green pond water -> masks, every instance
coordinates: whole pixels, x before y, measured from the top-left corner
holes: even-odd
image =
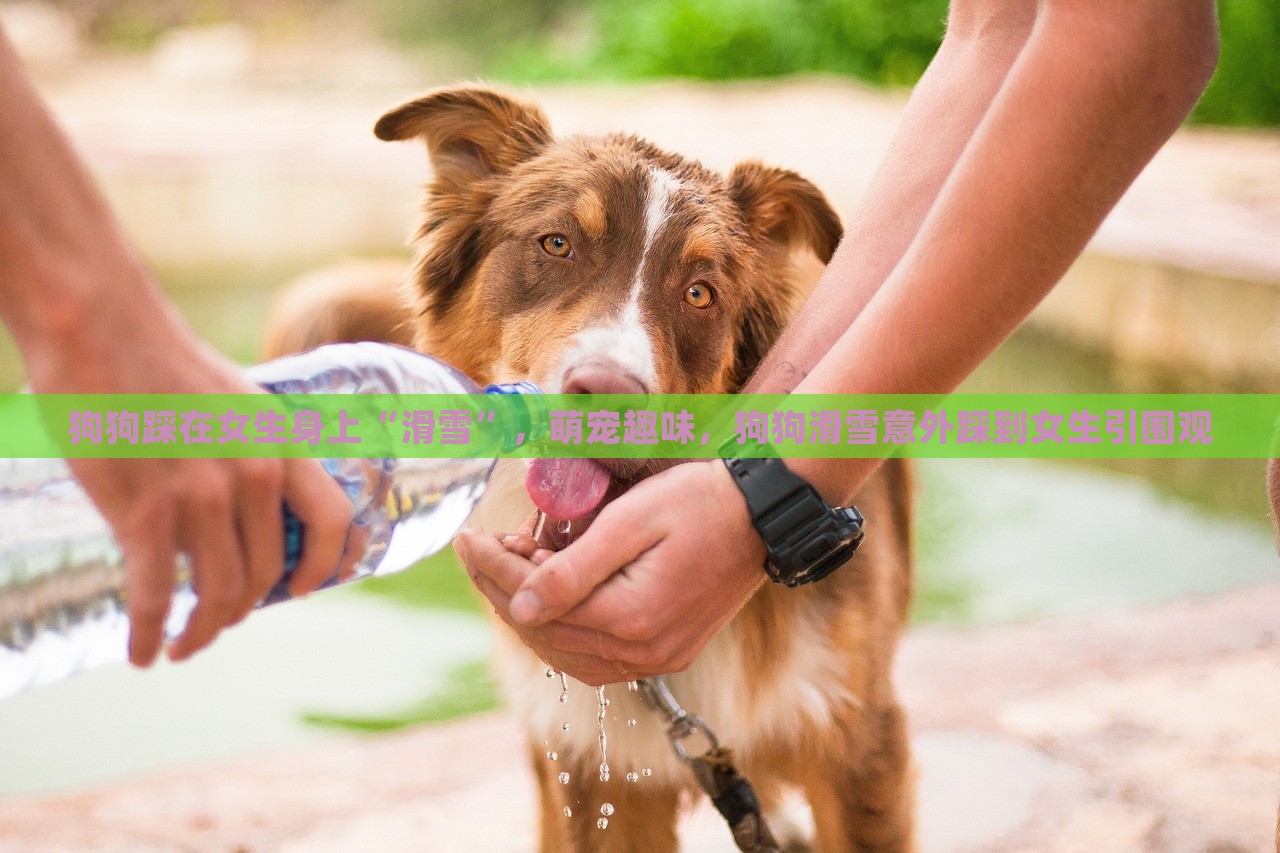
[[[491,708],[496,701],[482,664],[489,647],[489,629],[470,584],[448,553],[397,576],[256,614],[192,663],[144,674],[110,666],[0,703],[0,797],[75,790],[169,767],[230,758],[298,745],[339,733],[379,731]],[[1074,463],[938,460],[921,464],[917,622],[985,624],[1143,605],[1182,595],[1211,593],[1280,577],[1267,522],[1261,461],[1144,461]],[[273,289],[302,268],[282,266],[157,272],[199,333],[239,361],[250,362]],[[1120,372],[1107,360],[1023,332],[1010,341],[968,382],[965,391],[1086,392],[1179,390],[1175,378]],[[0,338],[0,390],[13,390],[23,379],[10,339]]]

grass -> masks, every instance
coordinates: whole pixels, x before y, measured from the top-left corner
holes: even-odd
[[[300,716],[304,722],[321,727],[359,733],[384,733],[419,724],[442,722],[496,709],[501,704],[486,661],[479,660],[464,663],[450,669],[441,688],[397,711],[376,715],[351,715],[320,713],[305,713]],[[346,594],[375,596],[402,606],[423,610],[443,610],[475,614],[482,613],[481,599],[451,549],[446,549],[402,572],[364,580],[348,588]]]
[[[370,578],[352,586],[353,593],[375,595],[405,606],[427,609],[439,609],[478,614],[483,612],[481,596],[475,589],[451,548],[448,548],[402,572],[382,577]]]
[[[474,661],[452,668],[447,675],[444,688],[401,710],[390,714],[364,716],[315,713],[304,713],[301,718],[308,724],[350,732],[370,734],[384,733],[419,724],[443,722],[496,709],[501,703],[486,661]]]

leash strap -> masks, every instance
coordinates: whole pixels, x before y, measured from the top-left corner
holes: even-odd
[[[648,703],[667,720],[667,735],[677,755],[691,770],[696,781],[728,824],[737,847],[744,853],[782,853],[767,824],[752,786],[736,769],[730,749],[721,747],[714,733],[701,717],[688,712],[680,706],[661,677],[640,680],[639,685]],[[685,741],[700,734],[708,743],[708,748],[699,756],[690,756]]]
[[[781,853],[781,849],[774,838],[765,820],[753,789],[748,780],[739,773],[733,763],[731,750],[721,747],[687,761],[699,785],[708,795],[716,808],[728,823],[735,842],[740,850],[746,853]]]

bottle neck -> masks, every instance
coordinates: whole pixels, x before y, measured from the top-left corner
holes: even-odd
[[[504,451],[511,451],[521,444],[534,438],[546,428],[549,413],[542,390],[532,382],[523,381],[512,383],[492,384],[484,389],[485,394],[510,395],[514,398],[499,408],[505,422],[502,431]]]

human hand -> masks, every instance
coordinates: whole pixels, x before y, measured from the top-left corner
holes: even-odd
[[[289,582],[293,595],[308,594],[338,569],[344,578],[353,572],[358,553],[343,554],[353,510],[345,494],[315,460],[235,459],[71,459],[70,467],[109,524],[124,554],[130,624],[129,659],[135,666],[150,666],[164,644],[164,625],[175,585],[177,554],[188,553],[197,603],[182,634],[168,648],[169,659],[180,662],[209,645],[221,630],[242,620],[282,577],[284,548],[281,506],[283,500],[304,525],[303,554]],[[145,329],[126,317],[101,316],[62,340],[49,340],[27,352],[32,386],[37,393],[262,393],[238,369],[194,337],[163,302],[157,301]]]
[[[643,481],[605,507],[582,537],[557,554],[539,548],[528,535],[497,537],[469,529],[460,533],[455,545],[474,581],[502,617],[545,662],[592,686],[684,670],[764,580],[764,545],[751,525],[745,502],[725,467],[718,461],[685,463]]]

